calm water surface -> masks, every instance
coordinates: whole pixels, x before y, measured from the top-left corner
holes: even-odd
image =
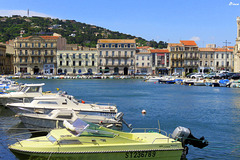
[[[183,126],[191,129],[193,135],[199,138],[203,135],[209,142],[209,146],[203,149],[189,147],[189,153],[187,156],[188,160],[211,160],[218,159],[231,160],[240,159],[240,100],[239,102],[240,89],[187,86],[147,83],[140,80],[18,80],[18,82],[29,83],[45,83],[44,91],[56,91],[56,88],[66,91],[77,98],[87,101],[113,103],[117,105],[119,110],[124,113],[124,117],[127,122],[132,124],[136,128],[148,127],[149,128],[158,128],[158,120],[160,121],[161,129],[166,131],[171,134],[175,128],[179,126]],[[14,115],[10,110],[0,107],[0,159],[16,159],[14,155],[8,150],[7,145],[16,142],[9,137],[24,130],[10,130],[7,128],[24,128],[18,119]],[[140,113],[144,108],[148,113],[144,116]],[[31,134],[26,134],[20,138],[28,138]],[[128,128],[123,129],[127,131]]]

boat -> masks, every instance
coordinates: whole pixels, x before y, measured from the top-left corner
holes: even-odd
[[[240,88],[240,80],[236,80],[238,81],[234,81],[228,84],[229,87],[234,88]]]
[[[227,79],[221,79],[223,80],[219,80],[219,83],[220,87],[226,87],[229,82],[229,80]]]
[[[194,86],[206,86],[206,81],[204,80],[198,80],[194,82]]]
[[[60,91],[55,95],[48,95],[36,97],[34,97],[32,101],[28,103],[24,102],[18,103],[9,103],[5,105],[13,111],[13,112],[18,113],[34,112],[36,113],[47,114],[56,109],[68,109],[72,110],[86,114],[93,115],[97,115],[110,117],[114,117],[117,113],[117,109],[116,105],[108,103],[99,103],[87,102],[82,100],[78,100],[73,97],[75,96],[69,95],[66,92]]]
[[[175,83],[175,79],[171,76],[167,76],[163,77],[160,78],[162,79],[159,79],[158,83],[159,81],[159,83],[168,84],[174,84]]]
[[[78,118],[82,119],[82,120],[90,122],[98,125],[117,130],[122,130],[122,122],[121,122],[123,114],[121,112],[118,114],[122,116],[115,116],[118,118],[108,118],[104,116],[92,115],[82,114],[80,113],[78,114],[72,110],[54,110],[47,114],[26,113],[21,113],[16,115],[29,130],[46,131],[50,131],[51,129],[58,128],[64,128],[63,123],[64,120],[69,120],[73,121]]]
[[[197,81],[194,79],[187,79],[183,81],[183,84],[191,86],[189,85],[195,85],[193,84]]]
[[[174,130],[172,138],[160,133],[160,129],[158,129],[154,132],[156,130],[143,129],[145,132],[134,132],[134,129],[129,132],[123,132],[110,129],[85,122],[80,119],[77,119],[73,122],[65,120],[63,123],[66,128],[62,129],[54,129],[46,136],[36,137],[20,141],[18,138],[16,143],[8,147],[17,157],[24,157],[26,159],[32,159],[36,158],[41,159],[81,159],[94,160],[98,159],[105,160],[140,159],[144,160],[146,159],[150,159],[172,160],[181,159],[186,143],[190,144],[194,138],[189,130],[185,128],[182,131],[179,127]],[[202,148],[208,145],[206,141],[195,139],[197,144],[200,144]],[[190,142],[184,141],[186,137]]]
[[[162,77],[155,76],[153,77],[149,77],[144,80],[146,82],[158,82]]]
[[[43,96],[42,87],[43,86],[46,84],[42,83],[40,84],[25,84],[23,88],[18,92],[13,92],[6,94],[1,94],[0,97],[0,105],[6,105],[7,103],[18,102],[23,102],[23,101],[27,102],[31,102],[31,100],[35,97],[39,96]]]
[[[20,86],[17,82],[9,80],[5,78],[0,78],[0,91],[3,92],[7,92],[5,93],[11,92],[15,92],[20,90],[21,86],[21,84]]]

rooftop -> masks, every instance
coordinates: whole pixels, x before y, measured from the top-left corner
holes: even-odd
[[[190,40],[180,40],[180,44],[181,43],[185,46],[196,46],[198,45],[194,42],[196,41]]]
[[[151,51],[150,49],[151,53],[169,53],[169,50],[167,49],[151,49]]]
[[[136,39],[100,39],[99,38],[98,43],[136,43],[135,40]]]

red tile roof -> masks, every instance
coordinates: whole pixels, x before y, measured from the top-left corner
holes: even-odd
[[[173,47],[177,47],[175,46],[181,47],[184,45],[180,43],[168,43],[168,46]]]
[[[169,53],[169,50],[167,49],[151,49],[151,51],[150,49],[151,53]]]
[[[186,46],[195,46],[198,45],[194,42],[196,41],[190,40],[180,40],[181,43]]]
[[[219,48],[214,48],[214,51],[217,52],[233,52],[233,49]]]
[[[199,48],[199,51],[203,51],[210,52],[212,51],[213,53],[214,49],[212,48]]]

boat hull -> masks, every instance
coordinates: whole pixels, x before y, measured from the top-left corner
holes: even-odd
[[[182,150],[124,150],[124,148],[123,147],[121,152],[121,150],[117,151],[105,151],[97,152],[99,151],[89,152],[73,152],[53,153],[44,153],[28,152],[24,151],[16,150],[10,148],[10,150],[14,153],[17,158],[22,159],[29,159],[44,158],[44,159],[48,158],[52,160],[55,159],[68,159],[68,160],[72,159],[77,160],[121,160],[125,159],[130,160],[137,159],[146,160],[160,160],[158,159],[165,160],[175,160],[179,159],[180,160],[182,154]]]

